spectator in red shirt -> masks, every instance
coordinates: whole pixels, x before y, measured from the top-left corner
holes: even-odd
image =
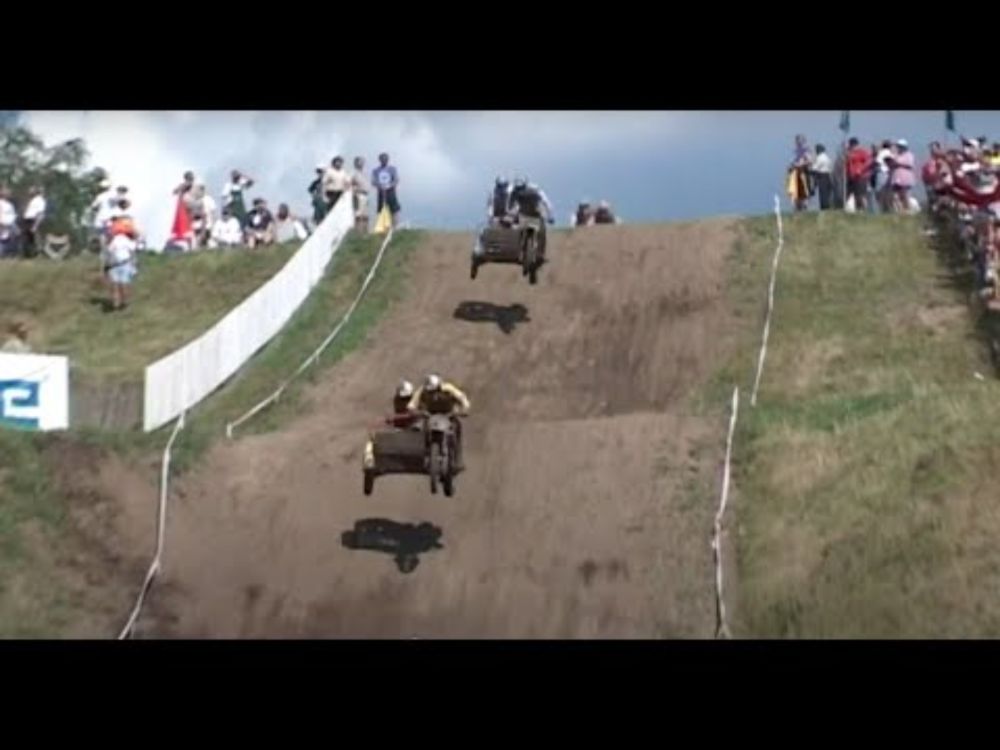
[[[848,143],[847,163],[848,195],[853,196],[856,211],[865,211],[868,204],[868,189],[873,163],[872,157],[869,149],[860,145],[858,139],[852,137]]]

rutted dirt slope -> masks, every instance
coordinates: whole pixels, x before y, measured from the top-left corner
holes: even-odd
[[[714,624],[710,530],[717,479],[725,426],[689,415],[684,399],[717,365],[726,341],[723,261],[733,237],[726,221],[668,227],[599,227],[550,238],[550,262],[533,288],[510,266],[485,266],[475,282],[468,275],[469,235],[437,235],[415,254],[406,299],[387,315],[362,348],[338,364],[310,394],[311,410],[285,431],[218,445],[196,471],[177,483],[171,506],[164,576],[155,588],[140,634],[155,637],[711,637]],[[401,376],[416,381],[432,369],[466,388],[474,414],[466,423],[466,472],[458,479],[456,497],[432,496],[423,477],[382,477],[368,499],[361,492],[360,454],[368,425],[388,408],[392,390]],[[427,527],[393,527],[393,533],[420,557],[416,569],[404,575],[389,554],[345,547],[341,535],[368,518]]]

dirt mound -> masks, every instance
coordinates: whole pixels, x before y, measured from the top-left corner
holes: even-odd
[[[716,486],[724,426],[689,416],[683,400],[718,364],[728,320],[723,294],[725,256],[733,237],[726,221],[674,227],[600,227],[551,237],[550,259],[536,287],[529,286],[514,266],[484,266],[475,282],[469,279],[469,234],[436,235],[415,256],[407,294],[364,344],[311,391],[309,413],[281,433],[249,437],[215,447],[201,467],[181,481],[171,508],[164,579],[141,631],[148,635],[198,637],[610,637],[711,636],[714,623],[710,529],[714,503],[702,496]],[[463,386],[472,398],[474,414],[466,423],[466,471],[458,480],[456,497],[431,496],[421,477],[382,477],[370,498],[361,494],[360,458],[367,426],[388,408],[392,389],[401,376],[415,381],[432,369]]]

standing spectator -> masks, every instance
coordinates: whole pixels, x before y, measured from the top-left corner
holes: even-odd
[[[253,208],[247,217],[247,233],[248,245],[252,248],[259,244],[272,244],[274,240],[274,217],[267,208],[265,199],[257,198],[253,202]]]
[[[241,227],[246,228],[248,217],[244,199],[244,191],[253,186],[255,180],[245,175],[235,168],[231,173],[231,179],[224,187],[222,193],[224,207],[229,207],[233,215],[240,221]]]
[[[928,209],[932,212],[937,210],[939,200],[943,195],[942,179],[947,168],[943,160],[943,151],[939,142],[935,141],[931,143],[929,148],[930,154],[929,158],[921,170],[921,177],[925,190]]]
[[[876,199],[882,212],[886,213],[891,210],[892,204],[891,168],[890,163],[893,157],[892,142],[884,140],[876,155],[875,187]]]
[[[326,201],[326,212],[332,211],[342,194],[350,188],[351,182],[351,177],[344,168],[344,161],[342,157],[337,156],[331,160],[331,167],[325,171],[323,182],[323,188]]]
[[[816,144],[816,156],[812,165],[812,169],[819,195],[820,211],[830,210],[833,188],[832,175],[833,163],[823,144]]]
[[[323,190],[323,178],[326,171],[325,165],[321,163],[316,166],[316,174],[315,178],[309,185],[308,189],[311,199],[313,210],[313,226],[317,228],[324,219],[326,214],[326,202]]]
[[[303,223],[292,214],[287,204],[283,203],[279,205],[275,218],[274,227],[274,238],[276,243],[282,244],[296,240],[306,240],[308,233]]]
[[[5,185],[0,185],[0,258],[15,255],[18,234],[16,209],[10,199],[11,195],[9,188]]]
[[[857,138],[851,137],[848,143],[847,162],[848,197],[853,197],[856,211],[864,211],[868,208],[869,185],[874,162],[871,152],[868,148],[860,145]]]
[[[908,149],[908,142],[904,139],[899,139],[896,144],[896,152],[889,162],[892,168],[890,180],[893,193],[893,207],[897,212],[905,213],[910,211],[910,194],[916,182],[914,154]]]
[[[173,194],[186,201],[190,193],[194,186],[195,178],[193,171],[186,171],[183,175],[182,182],[173,190]]]
[[[788,169],[788,193],[797,212],[806,210],[808,206],[808,200],[813,191],[810,177],[811,159],[804,135],[796,135],[794,157]]]
[[[113,210],[116,206],[119,199],[116,191],[112,189],[112,183],[106,178],[100,182],[101,193],[95,199],[90,207],[93,217],[92,226],[94,231],[100,239],[102,250],[106,241],[106,226]]]
[[[137,231],[130,218],[122,217],[112,222],[111,236],[106,253],[105,267],[112,290],[112,310],[124,309],[128,305],[129,288],[136,273]]]
[[[234,247],[244,243],[243,231],[239,221],[232,213],[230,207],[223,207],[221,217],[213,224],[209,241],[210,247]]]
[[[23,253],[27,256],[37,254],[37,234],[45,217],[47,203],[41,186],[35,185],[30,188],[29,196],[31,196],[27,206],[24,211],[22,221]]]
[[[193,227],[195,234],[195,247],[207,247],[211,229],[215,222],[217,215],[217,203],[207,192],[204,182],[198,182],[192,192],[194,201],[192,219]]]
[[[397,168],[389,163],[389,155],[383,152],[378,157],[380,166],[373,171],[372,180],[378,191],[376,212],[380,214],[384,206],[388,205],[392,218],[392,225],[394,229],[397,225],[397,217],[401,209],[397,196],[397,190],[399,183]]]
[[[368,210],[369,195],[371,188],[371,184],[365,171],[365,161],[363,157],[356,156],[353,163],[354,169],[352,176],[352,185],[355,216],[355,228],[362,234],[367,233],[369,219]]]

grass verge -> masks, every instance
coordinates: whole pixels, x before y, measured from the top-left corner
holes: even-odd
[[[140,259],[140,272],[133,285],[131,305],[123,312],[105,313],[103,305],[110,295],[101,282],[96,256],[78,256],[59,263],[39,259],[3,262],[0,278],[0,297],[4,300],[0,331],[5,332],[11,319],[23,319],[29,327],[29,343],[36,352],[70,355],[75,372],[87,380],[140,378],[146,366],[203,332],[272,276],[288,261],[298,245],[284,245],[255,249],[237,248],[176,255],[144,254]]]
[[[1000,584],[1000,554],[994,542],[1000,527],[990,475],[1000,456],[993,423],[1000,392],[976,309],[968,304],[968,288],[922,235],[922,220],[910,217],[830,215],[801,215],[786,220],[786,242],[778,277],[769,349],[757,408],[749,406],[770,262],[776,241],[773,217],[748,220],[732,257],[733,299],[741,325],[741,351],[703,393],[703,403],[726,403],[734,383],[744,394],[734,452],[735,502],[730,522],[738,552],[736,635],[753,637],[840,637],[881,638],[994,636],[1000,633],[1000,606],[985,594]]]

